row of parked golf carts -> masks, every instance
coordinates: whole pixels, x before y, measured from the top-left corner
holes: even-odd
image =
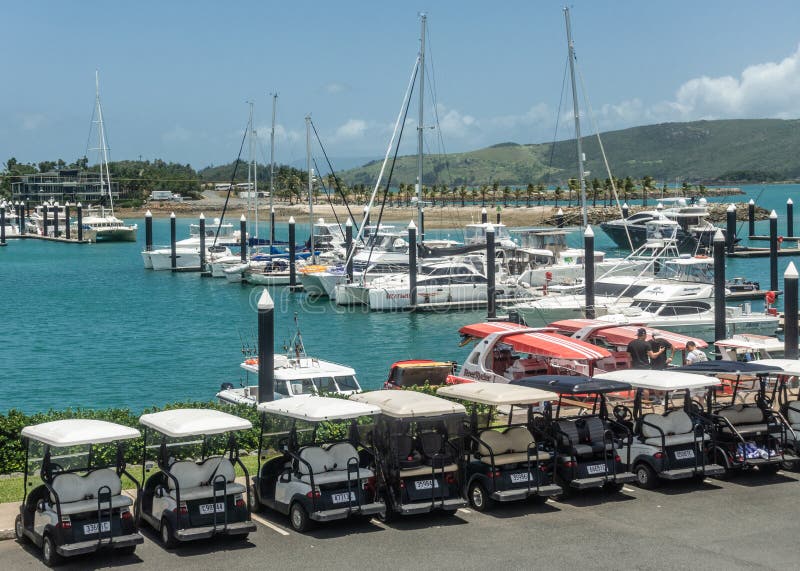
[[[345,399],[313,396],[262,403],[258,469],[251,479],[238,454],[236,433],[253,427],[249,421],[217,410],[175,409],[141,416],[143,442],[141,483],[125,468],[124,445],[142,436],[139,430],[98,420],[63,420],[27,427],[21,432],[27,448],[26,492],[16,523],[16,537],[41,547],[45,563],[55,565],[62,557],[109,548],[131,553],[142,540],[137,527],[144,523],[156,530],[164,546],[219,535],[242,539],[255,529],[250,513],[266,507],[287,515],[293,529],[304,532],[317,522],[376,516],[384,521],[435,511],[450,515],[469,504],[481,512],[500,502],[521,501],[544,502],[548,497],[598,487],[615,494],[629,481],[650,489],[660,481],[726,475],[732,471],[751,468],[770,473],[796,462],[798,446],[794,430],[800,428],[800,402],[789,400],[788,379],[800,375],[799,361],[772,360],[750,363],[712,362],[666,371],[619,370],[596,377],[536,376],[503,383],[475,382],[440,387],[434,396],[415,391],[372,391]],[[646,391],[657,391],[665,397],[664,413],[647,412]],[[741,399],[743,383],[753,383],[755,399]],[[123,476],[136,491],[134,498],[123,492]],[[246,485],[236,481],[236,465],[244,475]]]

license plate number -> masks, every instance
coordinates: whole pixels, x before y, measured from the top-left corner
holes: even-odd
[[[428,490],[434,488],[438,488],[439,486],[437,480],[420,480],[415,482],[415,490]]]
[[[90,524],[86,524],[83,526],[84,534],[87,535],[98,534],[100,529],[104,532],[110,532],[110,522],[105,520],[102,524],[94,523]]]
[[[214,504],[204,504],[199,506],[200,514],[205,515],[214,513],[214,511],[221,513],[225,511],[225,504],[221,502]]]
[[[688,449],[690,450],[681,450],[675,451],[675,458],[678,460],[691,459],[695,458],[694,450]]]
[[[534,479],[530,473],[527,474],[523,473],[519,473],[517,474],[511,474],[510,478],[512,483],[516,483],[527,482]]]
[[[332,503],[337,504],[346,502],[350,501],[355,502],[356,498],[354,491],[349,493],[344,493],[332,494]]]
[[[595,465],[591,465],[587,466],[587,472],[590,474],[602,474],[606,473],[606,468],[605,464],[597,464]]]

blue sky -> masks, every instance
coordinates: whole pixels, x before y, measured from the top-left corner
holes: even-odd
[[[553,139],[566,57],[563,2],[542,0],[496,2],[424,0],[420,3],[339,0],[335,2],[199,1],[74,2],[0,0],[3,28],[0,38],[4,80],[0,95],[0,164],[12,156],[24,162],[60,158],[71,161],[85,153],[94,102],[94,71],[99,70],[111,159],[160,158],[201,167],[235,159],[248,112],[246,100],[255,100],[262,161],[267,161],[271,92],[279,92],[276,160],[285,164],[305,159],[304,115],[310,112],[330,155],[351,167],[349,158],[379,158],[384,154],[418,48],[420,9],[429,13],[429,72],[432,66],[441,138],[447,152],[470,150],[501,142],[546,142]],[[707,118],[800,117],[800,2],[727,0],[614,1],[578,0],[570,4],[579,70],[593,114],[584,109],[584,133],[594,132],[593,121],[603,130],[661,122]],[[416,102],[403,150],[413,152]],[[430,149],[440,151],[438,136],[432,130],[425,135]],[[429,91],[425,123],[434,123],[434,105]],[[569,120],[562,120],[558,139],[573,135]],[[565,93],[561,119],[568,116],[569,99]]]

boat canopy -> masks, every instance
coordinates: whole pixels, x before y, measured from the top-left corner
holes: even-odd
[[[757,349],[780,350],[784,348],[784,343],[775,337],[755,334],[737,334],[730,338],[716,341],[713,344],[718,347],[722,347],[740,349]]]
[[[54,447],[64,447],[88,444],[98,444],[121,440],[135,439],[141,435],[137,429],[106,421],[90,419],[65,419],[24,427],[21,432],[21,436],[25,439],[34,440]]]
[[[750,364],[755,365],[764,365],[778,367],[783,373],[794,376],[800,376],[800,360],[790,359],[762,359],[751,361]]]
[[[318,422],[353,419],[364,416],[373,416],[381,413],[380,407],[373,405],[336,398],[317,396],[311,396],[304,398],[295,398],[281,399],[276,401],[260,403],[257,408],[260,413],[267,413],[312,422]]]
[[[623,369],[595,375],[595,379],[625,382],[636,388],[648,389],[662,391],[672,391],[701,388],[720,385],[721,381],[718,378],[668,370]]]
[[[607,350],[596,345],[562,335],[549,330],[538,330],[528,329],[515,324],[505,323],[481,323],[462,327],[459,331],[461,334],[469,337],[482,338],[495,333],[512,333],[502,338],[502,342],[510,346],[519,353],[527,353],[548,358],[558,358],[576,360],[596,360],[610,357],[611,353]],[[519,333],[513,333],[517,329],[524,330]]]
[[[455,414],[466,414],[466,410],[463,405],[437,397],[414,391],[402,391],[378,390],[349,396],[351,400],[380,407],[382,413],[387,416],[397,418],[413,418],[437,416]]]
[[[590,334],[580,339],[586,340],[595,337],[604,339],[610,344],[619,346],[626,345],[637,338],[637,332],[642,326],[634,324],[624,325],[614,325],[603,321],[587,319],[570,319],[553,322],[547,325],[560,331],[573,333],[585,328],[596,327]],[[683,335],[669,331],[645,327],[648,337],[653,336],[664,339],[670,343],[674,350],[685,350],[686,345],[689,341],[693,341],[699,349],[708,347],[708,343],[698,338]]]
[[[559,396],[554,392],[529,387],[512,385],[505,383],[474,382],[457,384],[439,388],[436,393],[442,396],[493,406],[510,405],[527,405],[555,399]]]
[[[139,419],[140,423],[170,437],[181,437],[199,435],[210,435],[233,431],[243,430],[252,428],[252,423],[248,420],[221,411],[210,409],[173,409],[154,413],[142,415]]]
[[[730,374],[739,376],[765,374],[782,371],[780,367],[752,362],[746,362],[722,360],[716,360],[712,361],[704,361],[680,367],[673,368],[672,371],[700,374]]]
[[[554,392],[561,395],[566,394],[596,394],[626,391],[631,389],[631,385],[626,382],[598,379],[593,377],[564,375],[540,375],[511,381],[510,384],[519,386],[536,388]]]

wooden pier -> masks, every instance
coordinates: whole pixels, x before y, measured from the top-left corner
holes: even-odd
[[[32,234],[19,234],[21,235],[6,236],[6,241],[23,239],[36,240],[75,244],[88,244],[93,241],[85,239],[81,241],[72,238],[68,239],[64,237],[43,236]]]
[[[726,295],[726,301],[733,301],[756,300],[763,300],[769,290],[755,290],[751,291],[732,292]],[[777,291],[775,292],[776,297],[782,295],[783,291]]]
[[[742,247],[736,249],[731,253],[726,253],[726,257],[739,258],[746,258],[769,257],[770,253],[770,248],[765,248]],[[800,256],[800,248],[778,248],[777,252],[777,256]]]

